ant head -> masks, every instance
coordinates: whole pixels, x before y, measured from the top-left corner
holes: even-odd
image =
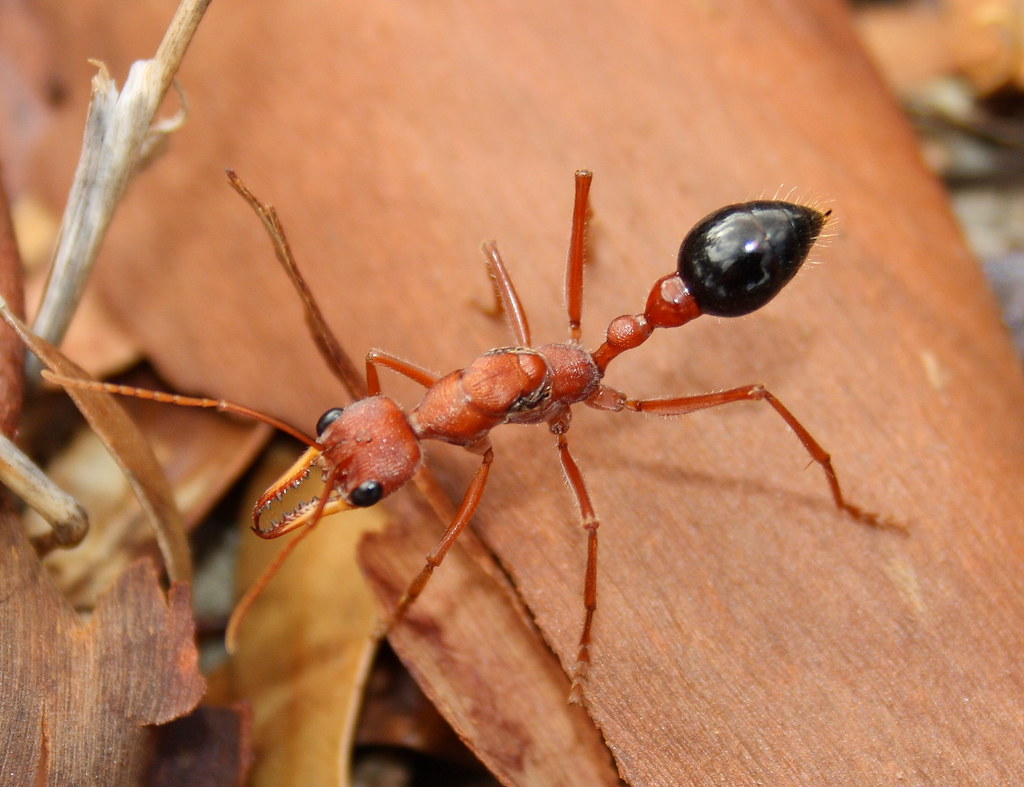
[[[318,441],[323,447],[320,463],[327,475],[334,474],[336,490],[351,505],[357,507],[371,506],[407,483],[421,464],[422,456],[418,439],[400,407],[392,400],[382,395],[360,400],[343,409],[336,408],[326,412],[318,422]]]
[[[375,396],[355,402],[350,407],[329,409],[317,422],[317,446],[310,449],[263,494],[254,511],[254,532],[266,538],[277,537],[326,515],[350,508],[371,506],[407,483],[420,466],[422,459],[419,441],[398,405],[387,397]],[[313,466],[319,466],[330,488],[324,492],[329,497],[325,503],[318,498],[304,499],[266,526],[259,525],[262,515],[275,504],[294,492],[310,474]]]
[[[689,232],[681,245],[678,262],[678,272],[702,313],[728,317],[744,315],[764,306],[788,283],[802,265],[830,215],[805,206],[786,202],[765,200],[727,206],[709,215]]]

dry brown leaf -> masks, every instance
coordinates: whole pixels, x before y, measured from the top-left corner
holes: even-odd
[[[135,185],[114,229],[97,285],[178,387],[226,396],[308,425],[341,397],[306,335],[301,314],[254,220],[218,174],[233,165],[260,197],[277,205],[304,270],[353,355],[376,345],[437,370],[455,369],[508,335],[469,305],[489,293],[476,248],[483,237],[498,237],[538,338],[560,340],[566,335],[561,291],[573,168],[595,169],[592,265],[588,269],[583,335],[593,345],[611,316],[639,309],[652,281],[672,268],[679,237],[696,219],[722,204],[795,187],[794,197],[826,198],[838,217],[836,235],[816,255],[828,263],[806,271],[764,312],[736,321],[702,321],[616,362],[607,382],[637,395],[677,394],[766,382],[830,450],[852,499],[910,521],[911,539],[869,532],[832,513],[825,487],[778,420],[752,406],[672,422],[582,411],[570,435],[604,521],[589,720],[564,706],[558,659],[571,664],[579,629],[584,542],[547,435],[540,430],[497,430],[495,469],[475,523],[526,603],[537,629],[522,620],[499,572],[474,558],[471,543],[453,552],[392,642],[435,702],[486,762],[509,782],[592,783],[607,754],[591,743],[567,776],[565,733],[598,744],[597,723],[623,777],[634,784],[708,782],[889,782],[901,778],[1012,783],[1024,776],[1008,741],[1024,733],[1018,708],[1024,612],[1018,569],[1024,552],[1021,490],[1024,380],[978,270],[964,250],[940,187],[924,169],[910,129],[857,43],[845,5],[829,0],[764,4],[694,3],[346,3],[331,10],[263,1],[213,7],[182,74],[194,111],[170,154]],[[50,2],[47,11],[61,81],[73,85],[86,55],[126,63],[146,8]],[[373,541],[365,557],[380,595],[393,600],[443,526],[408,494],[394,498],[395,528]],[[430,461],[455,498],[476,460],[438,446]],[[39,153],[56,183],[65,140]],[[935,391],[920,360],[926,352],[949,382]],[[418,392],[387,380],[410,403]]]
[[[135,558],[152,550],[153,532],[140,510],[130,484],[93,431],[84,428],[46,468],[51,479],[75,497],[91,515],[90,536],[73,551],[56,550],[46,556],[45,564],[62,593],[77,609],[89,609],[97,597]],[[121,398],[121,402],[160,461],[186,529],[190,533],[245,470],[269,437],[270,430],[265,425],[231,418],[210,411]],[[152,377],[135,375],[125,381],[151,388],[154,384]],[[42,524],[29,524],[31,532],[38,532]],[[36,522],[29,511],[28,522]]]
[[[390,648],[381,648],[377,654],[367,684],[357,732],[356,745],[365,748],[384,749],[393,751],[412,750],[438,761],[480,767],[476,760],[415,682]]]
[[[162,554],[168,575],[174,581],[189,581],[191,574],[191,561],[183,523],[168,482],[148,443],[113,396],[104,392],[69,387],[68,393],[128,478],[153,530]],[[0,307],[0,315],[17,334],[21,340],[50,370],[70,378],[88,379],[86,373],[76,364],[65,357],[53,346],[36,336],[6,308]]]
[[[568,704],[570,685],[565,674],[539,638],[513,594],[515,589],[487,560],[473,533],[461,537],[406,619],[390,636],[410,671],[459,734],[504,784],[617,784],[602,743],[583,708]],[[416,517],[394,522],[385,532],[366,537],[360,556],[369,581],[387,609],[392,609],[436,541],[437,533],[421,525],[432,518],[424,505]],[[485,653],[468,654],[462,646],[465,642],[492,643]],[[430,658],[416,657],[429,652]]]
[[[141,349],[131,336],[113,321],[94,293],[87,290],[78,307],[75,317],[61,345],[62,352],[70,358],[74,358],[92,377],[103,379],[122,373],[141,360]],[[30,276],[26,282],[26,303],[38,305],[45,280],[45,269]]]
[[[374,601],[360,574],[355,557],[356,547],[364,532],[383,526],[382,511],[364,511],[326,518],[275,575],[242,624],[237,651],[228,667],[235,696],[253,703],[253,745],[256,756],[251,784],[259,785],[349,784],[354,729],[371,660],[376,648],[372,636],[377,626]],[[286,543],[262,541],[251,535],[248,511],[242,522],[243,537],[236,579],[240,591],[247,590]],[[254,498],[294,461],[294,445],[278,444],[251,480],[249,497]]]

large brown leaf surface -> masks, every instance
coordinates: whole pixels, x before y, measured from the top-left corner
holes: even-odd
[[[584,538],[545,430],[505,429],[494,434],[497,462],[474,528],[498,558],[529,614],[522,616],[502,574],[471,550],[456,548],[391,642],[417,679],[479,755],[509,784],[596,784],[614,778],[592,724],[598,725],[621,776],[632,784],[763,783],[1007,783],[1020,780],[1022,618],[1024,389],[1019,368],[976,266],[965,251],[938,185],[922,167],[910,129],[859,48],[839,0],[763,3],[214,3],[181,73],[192,115],[169,154],[131,188],[99,267],[97,287],[179,387],[230,397],[309,425],[328,406],[344,400],[305,334],[302,316],[254,218],[223,181],[222,168],[233,166],[262,198],[277,204],[303,268],[352,354],[380,346],[439,371],[460,367],[483,350],[509,342],[505,329],[473,306],[490,296],[476,246],[497,237],[541,341],[565,336],[561,286],[575,167],[596,170],[583,335],[595,345],[610,317],[639,310],[653,279],[671,270],[679,237],[703,214],[724,203],[778,193],[825,200],[838,218],[817,259],[763,312],[733,321],[702,320],[615,362],[607,382],[638,396],[680,394],[765,382],[828,448],[852,499],[908,523],[910,537],[870,530],[835,512],[820,474],[769,408],[750,403],[673,421],[580,411],[570,436],[602,517],[599,603],[586,715],[563,704],[580,625]],[[146,51],[144,7],[94,2],[42,2],[58,58],[54,71],[70,92],[66,118],[81,120],[85,57],[103,57],[116,75]],[[366,542],[362,560],[380,597],[393,601],[443,527],[408,490],[393,500],[394,528]],[[475,459],[431,445],[431,463],[453,497],[460,495]],[[40,161],[60,195],[62,148],[71,144],[56,131]],[[416,391],[389,378],[385,385],[411,403]]]

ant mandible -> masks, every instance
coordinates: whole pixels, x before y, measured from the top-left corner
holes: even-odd
[[[495,455],[488,435],[502,424],[547,424],[555,439],[564,475],[575,497],[587,539],[583,620],[570,699],[579,701],[589,665],[592,626],[597,603],[598,516],[567,439],[573,405],[581,403],[600,410],[629,411],[675,416],[739,401],[764,400],[784,420],[825,475],[836,507],[866,525],[885,528],[894,524],[845,500],[828,453],[774,395],[758,383],[707,394],[636,400],[602,382],[608,366],[618,356],[645,343],[655,329],[681,326],[704,314],[726,317],[743,316],[767,304],[796,275],[831,214],[786,201],[762,200],[727,206],[708,215],[686,234],[679,251],[677,270],[656,280],[641,314],[619,316],[610,322],[603,343],[591,353],[580,345],[586,220],[592,172],[582,170],[575,173],[575,197],[565,287],[570,341],[534,346],[523,307],[494,241],[482,247],[499,301],[510,322],[515,344],[490,350],[465,367],[442,377],[377,349],[366,354],[366,387],[356,380],[358,372],[329,329],[292,256],[284,231],[272,207],[262,204],[230,170],[229,181],[264,221],[279,258],[302,297],[315,339],[349,389],[365,393],[347,407],[328,410],[317,422],[315,440],[272,417],[227,401],[178,396],[119,385],[71,380],[46,373],[57,382],[190,406],[211,407],[260,419],[289,433],[310,446],[300,459],[262,495],[253,510],[253,531],[262,538],[273,538],[306,527],[239,604],[228,632],[229,644],[242,616],[281,561],[323,516],[345,509],[371,506],[407,484],[423,465],[422,441],[437,440],[460,446],[482,458],[455,515],[393,611],[389,626],[401,620],[477,509]],[[264,526],[260,520],[270,507],[302,483],[315,466],[322,472],[326,491]],[[381,392],[379,369],[391,369],[426,388],[420,403],[408,411]]]

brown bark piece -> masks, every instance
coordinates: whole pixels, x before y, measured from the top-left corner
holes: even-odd
[[[569,437],[603,520],[589,708],[625,780],[634,784],[729,783],[1014,783],[1024,775],[1013,741],[1021,739],[1022,619],[1024,380],[980,274],[964,249],[939,186],[921,164],[912,132],[860,49],[842,2],[772,3],[486,3],[213,6],[180,77],[190,93],[191,119],[167,157],[135,184],[118,218],[96,282],[171,380],[310,424],[341,397],[306,335],[300,311],[254,219],[220,178],[224,166],[235,167],[260,197],[277,205],[304,270],[353,355],[375,345],[444,372],[509,338],[470,304],[490,294],[476,248],[484,237],[498,238],[539,340],[561,340],[566,330],[561,290],[574,168],[596,170],[583,336],[593,346],[610,317],[639,310],[651,282],[671,269],[680,236],[702,215],[723,204],[773,193],[827,201],[838,219],[818,258],[763,312],[733,321],[705,319],[614,362],[607,382],[636,396],[672,395],[763,381],[832,453],[846,491],[855,502],[908,522],[910,538],[868,530],[833,512],[824,482],[776,416],[752,403],[672,421],[580,411]],[[584,540],[545,431],[507,428],[494,433],[497,460],[474,526],[500,559],[539,628],[525,626],[492,570],[456,548],[391,642],[458,731],[508,782],[552,783],[574,765],[564,747],[546,773],[519,768],[566,731],[584,741],[589,722],[560,702],[545,641],[568,667],[580,628]],[[393,599],[443,526],[416,506],[409,491],[393,501],[402,525],[368,545],[365,559],[378,592]],[[63,3],[52,21],[69,64],[97,55],[115,61],[117,40],[82,42]],[[431,463],[455,498],[471,472],[475,458],[431,445]],[[384,386],[411,403],[416,390],[388,379]]]
[[[20,529],[20,521],[7,513],[0,523],[5,568],[0,573],[0,597],[5,599],[2,636],[6,649],[1,705],[4,710],[3,772],[30,783],[35,773],[41,783],[58,785],[95,783],[126,784],[138,783],[150,757],[148,726],[166,723],[189,712],[198,702],[205,688],[198,671],[188,588],[175,584],[165,599],[151,562],[136,562],[101,599],[88,623],[83,623],[52,588]]]

